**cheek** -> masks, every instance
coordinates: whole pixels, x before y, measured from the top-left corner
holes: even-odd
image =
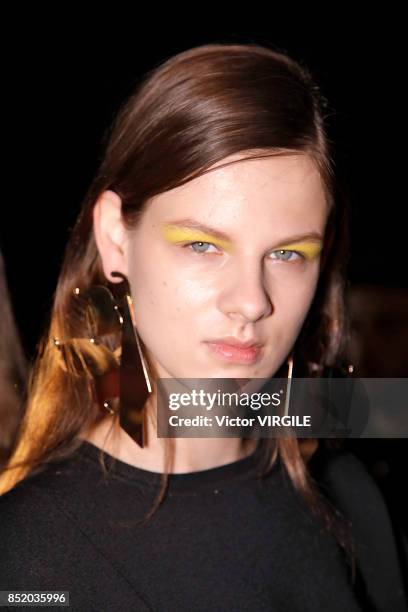
[[[318,280],[318,268],[311,269],[309,273],[303,277],[298,277],[285,284],[281,284],[275,296],[275,310],[277,314],[280,313],[280,317],[284,320],[286,325],[294,329],[300,328],[309,310],[315,294]]]
[[[142,265],[130,267],[129,280],[131,285],[135,311],[139,313],[139,323],[144,327],[152,325],[153,318],[155,327],[166,328],[166,334],[171,333],[168,325],[175,325],[186,324],[189,318],[192,318],[198,313],[206,309],[214,294],[214,285],[209,278],[205,281],[195,268],[176,266],[172,260],[166,262],[165,258],[161,258],[161,265],[153,264],[155,260],[152,256],[149,260],[142,260]]]

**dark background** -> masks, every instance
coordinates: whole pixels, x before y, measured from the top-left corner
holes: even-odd
[[[393,303],[388,315],[371,315],[372,327],[364,331],[363,345],[372,358],[390,349],[390,356],[379,366],[362,356],[360,365],[365,376],[407,376],[405,347],[395,343],[407,331],[407,302],[406,159],[402,129],[407,110],[402,97],[406,74],[403,33],[399,31],[400,16],[373,10],[357,19],[354,11],[331,6],[331,13],[299,14],[297,8],[286,18],[273,14],[258,15],[249,7],[221,28],[218,10],[196,6],[196,14],[166,15],[158,6],[153,17],[138,14],[126,16],[99,15],[85,22],[82,16],[23,14],[3,25],[10,35],[3,52],[3,103],[3,177],[0,238],[15,315],[28,359],[32,357],[48,316],[64,250],[83,197],[99,162],[101,139],[121,102],[129,95],[142,74],[173,54],[202,43],[260,43],[288,53],[309,67],[333,110],[328,122],[329,136],[335,143],[337,151],[336,165],[349,193],[351,208],[351,256],[348,275],[350,291],[357,289],[360,321],[367,323],[365,303],[381,305],[382,312]],[[407,456],[405,440],[358,440],[351,442],[381,484],[395,513],[402,517],[407,508],[400,504],[402,469]]]

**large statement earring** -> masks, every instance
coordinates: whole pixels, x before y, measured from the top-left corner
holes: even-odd
[[[80,308],[86,308],[88,322],[93,331],[90,338],[73,338],[65,343],[54,337],[54,343],[67,363],[68,345],[74,346],[74,358],[69,360],[71,365],[76,365],[80,373],[90,370],[94,381],[96,400],[103,409],[118,414],[120,425],[141,448],[145,447],[147,429],[145,421],[146,417],[144,407],[149,396],[152,392],[152,387],[147,366],[136,329],[133,304],[128,279],[120,272],[112,272],[112,276],[123,278],[122,282],[114,285],[114,296],[105,285],[93,285],[82,292],[78,287],[74,291],[75,296],[80,302]],[[100,344],[100,337],[118,333],[122,334],[119,360],[117,350],[112,351],[104,344]],[[81,357],[78,359],[78,348]]]
[[[119,418],[120,426],[143,448],[146,443],[146,433],[147,429],[145,421],[146,417],[144,406],[152,390],[147,364],[145,360],[136,328],[134,308],[128,281],[124,275],[118,272],[113,272],[111,276],[120,277],[124,280],[117,287],[122,304],[122,329],[120,375],[119,385],[120,389],[119,410]]]

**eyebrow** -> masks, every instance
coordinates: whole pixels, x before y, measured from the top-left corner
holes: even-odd
[[[190,218],[184,218],[173,221],[169,221],[163,224],[196,230],[213,236],[221,240],[224,240],[229,242],[233,242],[230,236],[224,232]],[[277,243],[275,248],[281,245],[292,243],[296,243],[309,240],[318,241],[322,241],[322,236],[319,232],[313,231],[305,233],[293,235],[281,240]]]

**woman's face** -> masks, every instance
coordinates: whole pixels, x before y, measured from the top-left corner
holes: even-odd
[[[129,234],[125,249],[126,266],[134,303],[136,326],[160,377],[192,378],[268,378],[274,374],[292,349],[313,299],[319,274],[320,254],[328,211],[322,181],[311,158],[302,154],[249,160],[242,154],[229,157],[214,165],[212,171],[186,184],[152,198],[139,226]],[[234,350],[221,342],[227,338],[261,345],[258,350]],[[218,165],[234,159],[240,160],[226,168]]]

